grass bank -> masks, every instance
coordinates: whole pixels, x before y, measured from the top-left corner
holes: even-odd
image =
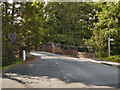
[[[9,65],[2,67],[2,72],[11,67],[18,64],[30,62],[37,59],[36,58],[36,57],[32,55],[31,55],[28,57],[27,58],[24,62],[23,59],[16,60],[12,63]]]
[[[101,59],[102,60],[115,62],[120,63],[120,55],[116,55],[112,56],[106,57],[100,57],[96,59]]]

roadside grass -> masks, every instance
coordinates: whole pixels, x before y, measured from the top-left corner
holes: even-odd
[[[32,55],[31,55],[28,57],[27,58],[24,62],[22,58],[14,61],[14,62],[9,65],[2,67],[2,72],[11,67],[19,64],[31,62],[31,61],[36,60],[36,57]]]
[[[97,59],[105,60],[106,61],[110,61],[120,63],[120,55],[113,55],[115,56],[104,57],[100,57]]]
[[[24,62],[22,59],[20,59],[15,61],[9,65],[2,67],[2,72],[11,67],[15,65],[20,64]]]

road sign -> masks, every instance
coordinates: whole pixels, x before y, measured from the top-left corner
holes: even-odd
[[[10,32],[9,36],[10,42],[11,40],[12,48],[11,46],[12,50],[12,61],[14,61],[14,46],[13,45],[16,39],[16,34],[15,36],[14,32]]]
[[[9,37],[10,40],[12,44],[14,43],[16,39],[16,34],[15,36],[14,32],[10,32]]]

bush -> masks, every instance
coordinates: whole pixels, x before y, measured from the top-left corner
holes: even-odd
[[[100,59],[108,61],[119,62],[120,62],[120,55],[116,55],[114,56],[104,57],[100,57]]]
[[[8,65],[13,62],[10,61],[12,61],[11,56],[11,46],[10,42],[6,42],[3,37],[2,46],[2,66]]]

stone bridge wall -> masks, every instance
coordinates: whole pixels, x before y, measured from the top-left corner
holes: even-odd
[[[67,47],[62,45],[56,44],[52,44],[54,43],[50,44],[43,44],[36,48],[35,50],[38,51],[44,51],[58,54],[68,55],[76,57],[78,57],[78,53],[76,49],[73,48],[75,47]],[[74,49],[71,49],[72,48]]]
[[[76,47],[68,47],[58,44],[50,43],[46,43],[48,44],[41,44],[40,46],[36,47],[35,51],[44,51],[58,54],[67,55],[74,57],[87,57],[88,58],[94,56],[90,53],[82,52],[78,52]]]

